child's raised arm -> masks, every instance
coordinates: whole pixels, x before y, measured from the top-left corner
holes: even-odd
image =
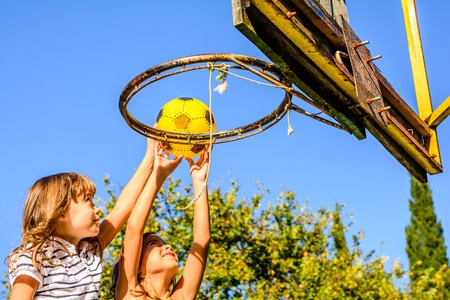
[[[207,149],[195,164],[192,159],[186,158],[190,166],[190,172],[193,183],[194,191],[194,197],[200,195],[194,204],[194,220],[193,224],[194,234],[194,241],[188,256],[182,276],[177,283],[172,295],[172,299],[195,299],[202,281],[206,265],[209,245],[211,237],[210,228],[210,220],[208,198],[208,191],[206,185],[207,176],[209,167],[209,161],[210,149]]]
[[[140,258],[142,250],[143,234],[148,216],[150,212],[157,194],[165,180],[174,170],[178,166],[182,160],[181,156],[169,161],[168,154],[164,153],[160,145],[158,144],[155,151],[154,168],[130,215],[127,225],[124,240],[121,259],[119,266],[119,274],[115,290],[115,299],[120,299],[127,298],[130,289],[134,289],[138,284],[138,274]]]
[[[147,141],[147,147],[146,152],[139,166],[128,183],[120,194],[114,207],[102,222],[100,226],[100,232],[98,235],[102,248],[105,249],[116,235],[129,216],[138,197],[141,193],[152,171],[155,152],[155,140],[148,138]]]

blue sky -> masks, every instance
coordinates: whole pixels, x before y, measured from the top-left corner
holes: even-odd
[[[22,207],[29,187],[40,177],[63,171],[80,172],[92,178],[98,187],[98,196],[106,197],[101,179],[108,173],[117,191],[127,183],[145,150],[145,138],[129,128],[119,113],[118,102],[121,91],[132,78],[152,66],[175,58],[202,53],[237,53],[268,60],[265,56],[233,26],[231,1],[43,1],[1,1],[0,6],[0,85],[2,93],[0,100],[2,143],[0,155],[0,181],[2,216],[0,230],[0,256],[4,258],[19,243]],[[288,137],[286,118],[271,128],[253,137],[215,146],[209,183],[213,187],[228,187],[230,180],[238,177],[241,188],[240,197],[251,197],[256,191],[256,181],[272,191],[265,199],[274,204],[282,188],[293,190],[301,202],[306,201],[313,210],[325,206],[332,209],[336,201],[346,204],[343,214],[346,221],[355,220],[349,234],[364,230],[365,240],[362,245],[365,253],[375,250],[376,255],[390,256],[389,264],[397,258],[407,265],[404,228],[409,222],[410,175],[370,134],[362,142],[349,134],[292,112],[291,122],[295,132]],[[373,55],[383,54],[376,64],[394,88],[413,109],[417,110],[400,0],[368,1],[348,1],[350,24],[361,40],[370,40],[368,47]],[[450,93],[448,75],[450,64],[448,57],[450,42],[448,38],[450,2],[443,0],[435,1],[429,6],[425,0],[416,0],[432,98],[435,109]],[[246,84],[230,79],[230,88],[223,96],[213,95],[213,110],[220,130],[252,122],[278,105],[282,93],[253,84]],[[166,101],[179,96],[192,96],[208,102],[208,76],[200,73],[175,77],[149,87],[130,108],[145,122],[152,123],[160,106]],[[428,177],[432,189],[436,212],[443,225],[447,248],[450,248],[450,176],[447,170],[450,165],[450,120],[445,120],[438,129],[444,173]],[[184,163],[173,175],[188,184],[187,164]],[[302,101],[296,100],[295,104],[306,108]]]

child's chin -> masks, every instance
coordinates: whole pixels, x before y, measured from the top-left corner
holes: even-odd
[[[92,234],[90,237],[96,237],[100,232],[100,228],[98,227],[94,228],[93,227]]]

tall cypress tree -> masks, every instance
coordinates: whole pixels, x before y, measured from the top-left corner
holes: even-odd
[[[411,212],[411,224],[406,227],[406,239],[407,243],[406,250],[409,260],[410,266],[414,268],[414,271],[411,275],[412,284],[415,280],[418,272],[433,268],[435,272],[445,264],[448,265],[448,259],[446,255],[446,247],[444,242],[443,231],[441,223],[437,218],[435,211],[430,187],[428,183],[421,183],[413,177],[411,177],[411,193],[412,199],[409,200],[409,208]]]

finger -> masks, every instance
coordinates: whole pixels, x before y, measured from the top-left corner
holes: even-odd
[[[158,155],[161,156],[162,156],[165,150],[158,142],[159,147],[158,148]]]
[[[205,146],[205,150],[203,151],[210,153],[213,147],[213,145],[209,145],[209,144]]]
[[[197,164],[201,165],[204,164],[207,160],[209,156],[208,157],[208,153],[205,148],[205,151],[203,151],[198,161],[197,160]]]
[[[188,157],[185,157],[186,160],[190,166],[194,165],[194,160],[193,162],[192,158]]]
[[[181,155],[178,156],[173,158],[172,160],[168,161],[168,165],[172,165],[176,167],[173,168],[175,168],[180,164],[183,159],[183,156]]]
[[[209,149],[205,149],[205,151],[203,153],[203,159],[206,161],[208,161],[210,154],[210,153]]]

